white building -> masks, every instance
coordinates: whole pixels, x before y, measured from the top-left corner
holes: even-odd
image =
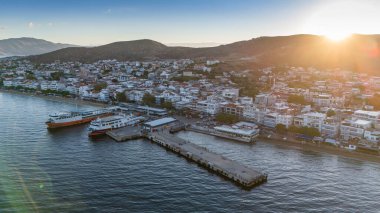
[[[353,117],[353,118],[357,119],[368,120],[366,121],[371,121],[373,125],[379,126],[380,124],[380,111],[370,111],[358,110],[354,112]]]
[[[295,116],[294,118],[294,122],[295,126],[302,127],[302,126],[313,127],[317,129],[321,132],[322,128],[322,126],[326,118],[326,114],[322,113],[314,112],[311,112]]]
[[[222,96],[226,98],[238,98],[239,96],[239,89],[231,88],[229,89],[224,89],[222,92]]]
[[[102,89],[99,94],[99,95],[98,99],[103,102],[108,102],[110,99],[110,94],[108,90],[106,89]]]
[[[287,129],[288,128],[293,124],[293,116],[291,115],[275,113],[267,113],[264,117],[264,121],[263,123],[265,126],[274,128],[276,125],[281,124],[285,125]]]
[[[346,120],[342,122],[340,126],[340,134],[342,138],[346,140],[356,138],[360,139],[364,137],[364,133],[366,129],[370,129],[371,127],[371,123],[370,121],[362,120]]]
[[[366,130],[364,133],[364,138],[368,141],[375,143],[376,143],[380,142],[380,131],[372,130]]]

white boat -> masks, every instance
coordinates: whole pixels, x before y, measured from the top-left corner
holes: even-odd
[[[145,118],[141,116],[127,115],[115,115],[113,116],[106,117],[102,118],[99,118],[91,122],[89,129],[89,137],[94,137],[98,136],[103,135],[109,130],[116,129],[128,126],[131,126],[140,123],[145,120]]]

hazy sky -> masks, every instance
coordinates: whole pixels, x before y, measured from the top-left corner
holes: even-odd
[[[332,34],[337,35],[351,33],[380,33],[380,1],[374,0],[264,0],[260,1],[252,0],[8,0],[0,0],[0,39],[19,37],[35,37],[57,42],[85,45],[93,45],[104,44],[116,41],[149,38],[163,43],[206,42],[228,43],[260,36],[286,35],[303,33],[320,34]]]

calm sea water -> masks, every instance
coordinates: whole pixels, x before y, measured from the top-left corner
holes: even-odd
[[[48,113],[63,110],[74,110],[77,106],[31,97],[4,93],[0,93],[0,212],[380,212],[380,165],[327,154],[285,148],[270,144],[258,142],[253,145],[240,144],[195,133],[184,132],[179,135],[209,149],[269,174],[268,182],[250,191],[243,190],[233,184],[162,148],[145,140],[139,140],[122,143],[118,143],[106,138],[93,141],[87,138],[86,125],[52,131],[48,131],[44,123],[47,118]],[[81,105],[80,109],[92,109]]]

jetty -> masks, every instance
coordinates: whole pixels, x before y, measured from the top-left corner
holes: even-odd
[[[174,135],[166,131],[157,131],[149,134],[148,138],[153,142],[184,157],[213,172],[230,180],[236,184],[246,189],[250,189],[267,181],[267,174],[259,172],[237,162],[220,155],[212,152],[203,147],[197,145],[189,142]]]
[[[121,142],[136,139],[142,138],[146,137],[142,134],[141,129],[141,127],[137,126],[128,126],[123,128],[107,131],[106,134],[113,139],[118,142]]]
[[[107,132],[107,135],[119,142],[142,138],[146,138],[162,147],[175,153],[205,168],[211,172],[215,173],[231,181],[244,189],[250,189],[267,181],[267,174],[255,170],[233,160],[227,158],[219,154],[210,151],[204,147],[200,146],[178,137],[172,133],[183,130],[187,127],[180,123],[174,123],[170,120],[166,120],[160,119],[155,121],[145,123],[142,127],[138,126],[134,127],[128,127],[112,130]],[[166,125],[170,122],[171,126]]]

